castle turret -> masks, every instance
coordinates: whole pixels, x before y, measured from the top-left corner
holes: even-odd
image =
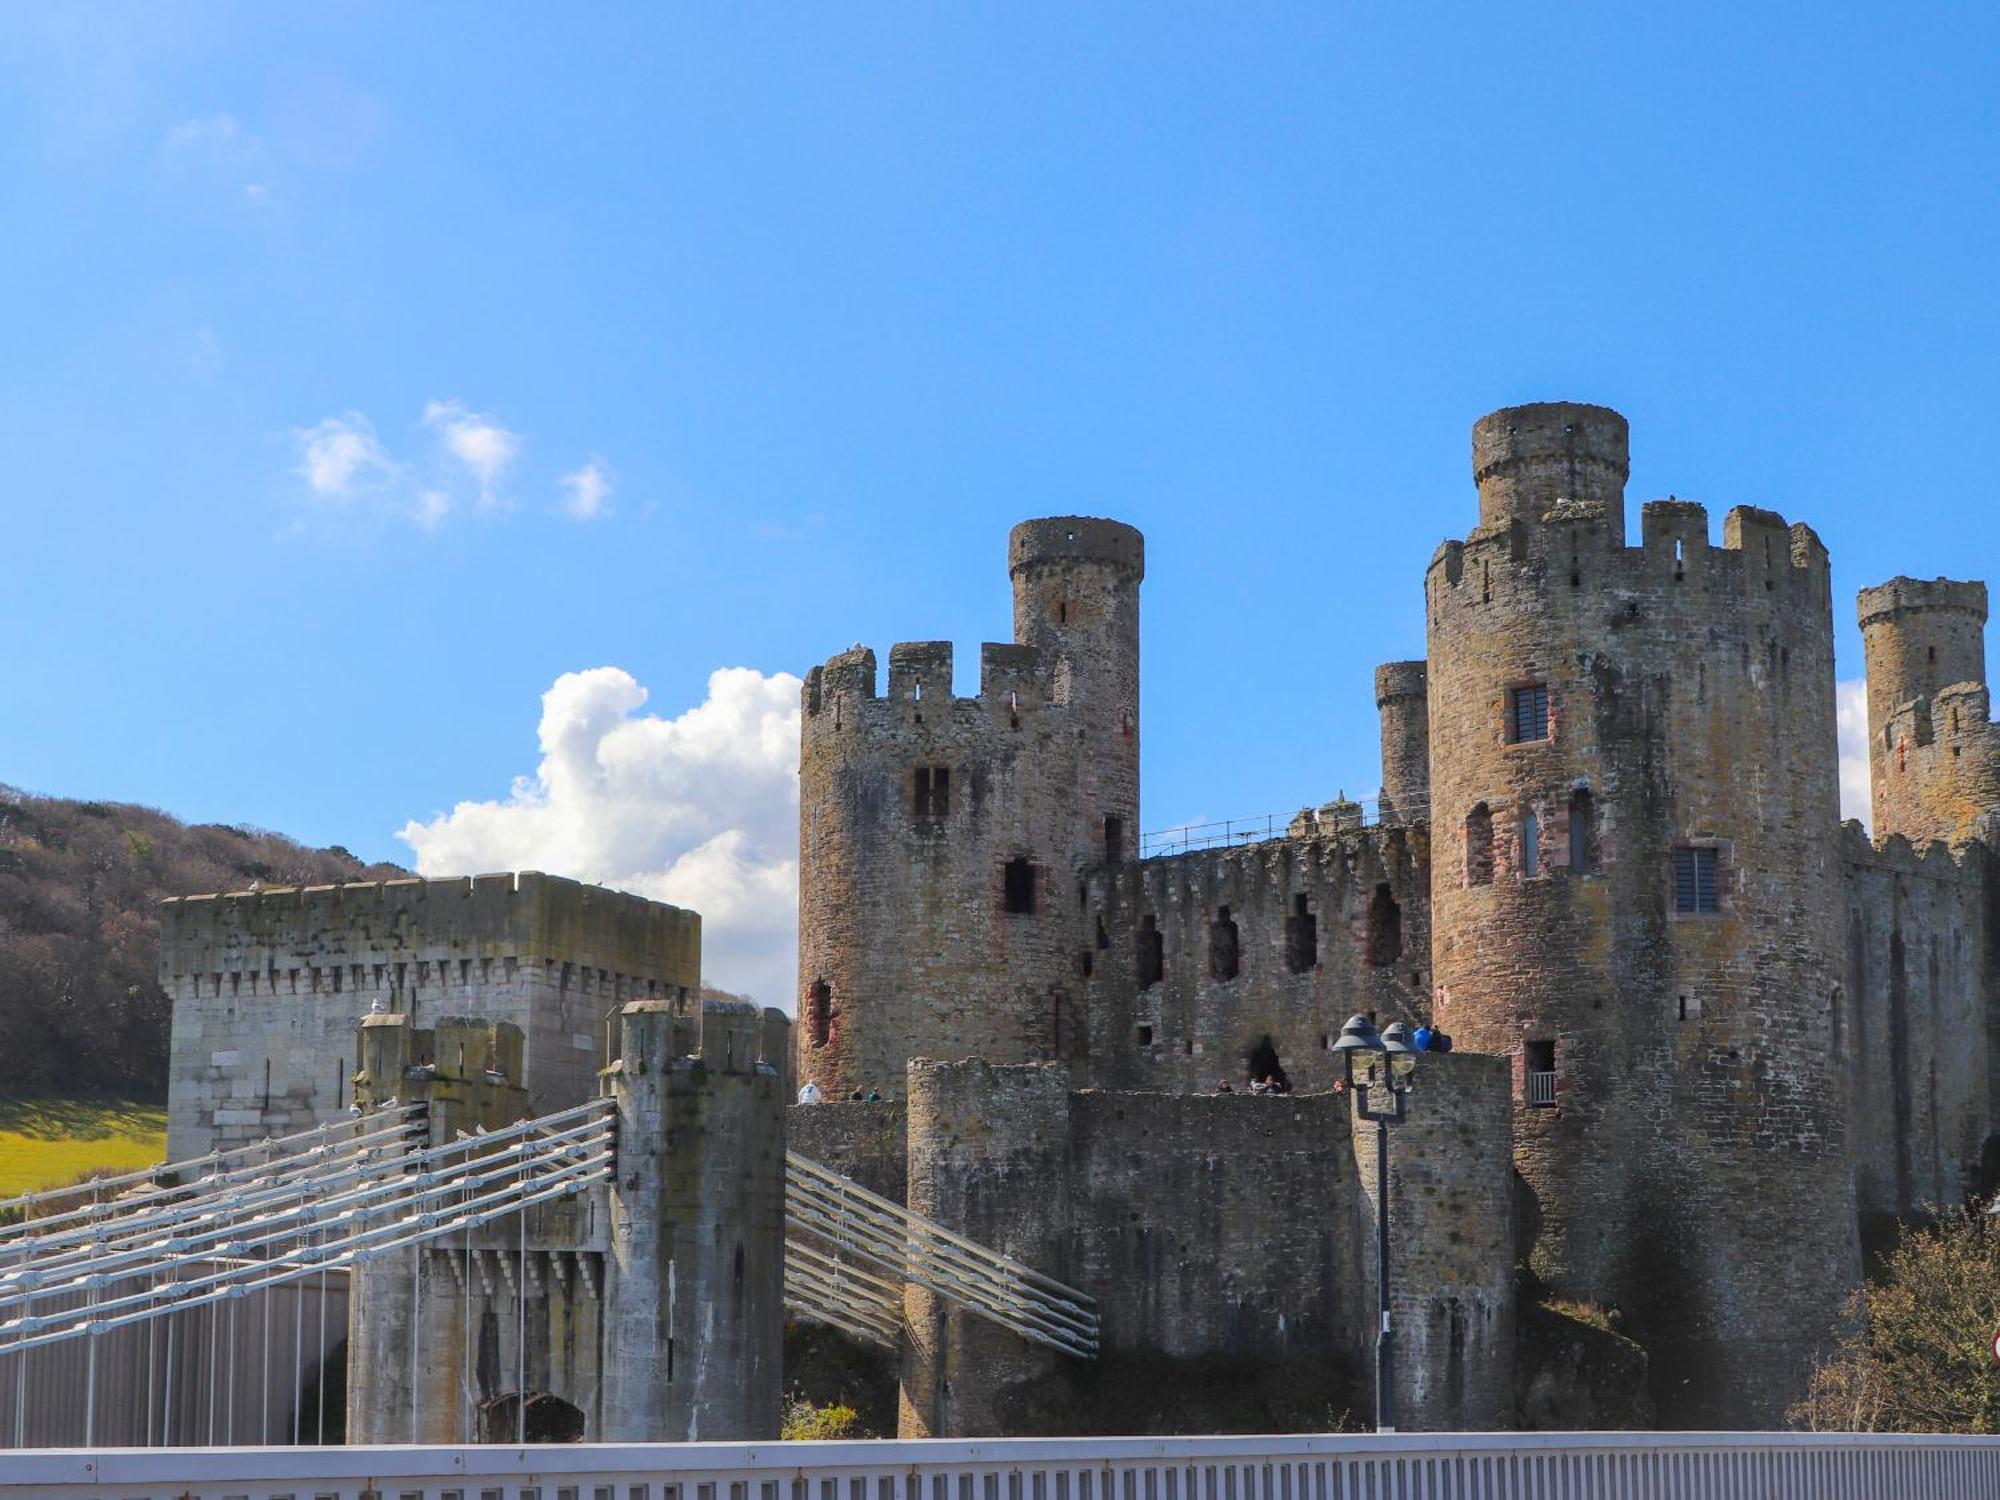
[[[1860,592],[1858,604],[1866,661],[1873,832],[1878,839],[1901,833],[1919,845],[1938,839],[1958,843],[1991,829],[2000,803],[2000,732],[1991,724],[1984,656],[1987,592],[1984,583],[1900,578]]]
[[[1622,497],[1628,470],[1628,423],[1618,412],[1599,406],[1559,401],[1504,408],[1479,420],[1473,428],[1473,453],[1482,527],[1502,526],[1515,519],[1532,524],[1559,501],[1605,504],[1612,538],[1623,541]]]
[[[1005,1064],[1071,1057],[1082,1047],[1079,876],[1085,867],[1133,852],[1137,837],[1137,591],[1144,564],[1140,534],[1116,522],[1067,518],[1023,523],[1010,539],[1018,642],[982,647],[979,695],[954,697],[951,645],[919,642],[891,648],[886,696],[877,693],[875,653],[856,647],[807,674],[802,715],[799,1077],[830,1091],[897,1087],[910,1056],[968,1057]]]
[[[1532,1268],[1561,1295],[1618,1306],[1651,1353],[1656,1402],[1672,1425],[1774,1420],[1796,1394],[1858,1265],[1830,1022],[1842,895],[1826,847],[1838,818],[1829,579],[1825,551],[1809,528],[1748,507],[1732,511],[1714,548],[1702,506],[1673,501],[1644,506],[1641,547],[1622,545],[1625,421],[1605,409],[1562,404],[1497,411],[1473,429],[1482,526],[1439,550],[1426,577],[1436,1015],[1464,1048],[1509,1055],[1516,1076],[1516,1160],[1528,1193]]]
[[[1009,533],[1009,567],[1013,588],[1015,642],[1039,649],[1048,665],[1051,696],[1076,706],[1083,738],[1080,841],[1072,851],[1081,862],[1115,861],[1135,854],[1139,831],[1139,589],[1144,573],[1144,537],[1133,527],[1114,521],[1083,517],[1059,517],[1024,521]]]
[[[1427,666],[1423,660],[1383,664],[1375,673],[1375,694],[1380,720],[1382,777],[1379,817],[1384,824],[1404,824],[1428,819],[1430,765]]]

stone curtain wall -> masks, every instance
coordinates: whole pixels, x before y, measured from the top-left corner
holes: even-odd
[[[1093,871],[1087,884],[1089,919],[1075,961],[1078,974],[1088,965],[1089,1051],[1077,1068],[1079,1078],[1113,1088],[1205,1093],[1226,1077],[1239,1090],[1249,1083],[1250,1059],[1267,1039],[1295,1090],[1325,1090],[1336,1077],[1337,1061],[1327,1049],[1349,1016],[1360,1011],[1414,1023],[1430,1018],[1430,852],[1427,828],[1418,826],[1313,834],[1161,858]],[[1160,978],[1141,985],[1139,949],[1148,919],[1160,939]],[[1213,961],[1224,911],[1235,930],[1235,973],[1220,978]],[[1312,935],[1306,948],[1299,927],[1301,897]]]
[[[1840,855],[1846,890],[1846,955],[1835,1037],[1848,1083],[1858,1209],[1866,1215],[1911,1215],[1959,1201],[1968,1191],[1989,1189],[1981,1160],[1993,1128],[1994,1077],[1991,1034],[2000,1011],[1994,947],[1992,855],[1977,843],[1955,854],[1935,842],[1922,852],[1899,835],[1872,847],[1857,823],[1848,823],[1841,836]]]
[[[1497,411],[1473,430],[1482,523],[1467,540],[1443,545],[1427,573],[1433,857],[1433,943],[1438,1017],[1464,1048],[1507,1056],[1517,1070],[1516,1158],[1532,1203],[1534,1268],[1559,1294],[1618,1306],[1650,1351],[1662,1419],[1675,1424],[1770,1425],[1795,1395],[1860,1271],[1832,1028],[1843,900],[1828,844],[1838,824],[1831,615],[1826,553],[1809,528],[1745,506],[1730,512],[1715,548],[1702,506],[1669,500],[1644,506],[1640,547],[1623,545],[1624,420],[1604,408],[1554,404]],[[1713,913],[1675,911],[1675,850],[1686,845],[1712,851],[1721,899]],[[1548,733],[1516,744],[1512,693],[1546,689]],[[1553,1048],[1554,1107],[1530,1105],[1523,1073]],[[1571,868],[1571,824],[1588,808],[1581,869]]]
[[[1373,1125],[1352,1125],[1346,1094],[1197,1096],[1068,1090],[1062,1070],[1048,1065],[1003,1068],[969,1061],[910,1065],[910,1206],[1097,1297],[1107,1359],[1135,1378],[1169,1381],[1190,1362],[1233,1359],[1292,1367],[1301,1381],[1324,1380],[1329,1363],[1345,1362],[1367,1392],[1375,1343]],[[1406,1122],[1392,1135],[1392,1284],[1406,1354],[1399,1364],[1403,1425],[1418,1429],[1510,1426],[1514,1274],[1508,1091],[1504,1063],[1452,1055],[1424,1063]],[[1085,1415],[1040,1401],[1037,1389],[1073,1374],[1044,1351],[912,1293],[903,1436],[1073,1431]]]
[[[534,872],[449,880],[408,880],[170,899],[162,904],[160,979],[174,1003],[169,1069],[169,1154],[176,1159],[329,1121],[347,1108],[356,1024],[376,1003],[421,1022],[462,1015],[517,1025],[526,1036],[525,1080],[531,1112],[544,1113],[593,1096],[597,1071],[609,1058],[608,1021],[627,1000],[651,997],[686,998],[699,986],[700,918],[693,912]]]

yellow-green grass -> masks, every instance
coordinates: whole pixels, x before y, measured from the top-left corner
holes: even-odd
[[[0,1198],[76,1182],[88,1175],[123,1172],[164,1161],[166,1121],[163,1107],[115,1100],[28,1099],[0,1101]]]

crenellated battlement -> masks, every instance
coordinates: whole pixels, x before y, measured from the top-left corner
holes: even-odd
[[[1514,516],[1497,525],[1482,524],[1463,540],[1448,539],[1435,551],[1426,577],[1434,604],[1485,605],[1527,586],[1556,599],[1569,589],[1584,603],[1611,592],[1729,598],[1754,607],[1764,599],[1775,611],[1799,602],[1816,610],[1830,588],[1829,554],[1814,529],[1759,506],[1735,506],[1725,516],[1720,544],[1710,540],[1708,509],[1699,502],[1671,499],[1646,502],[1641,509],[1641,541],[1627,547],[1616,508],[1595,502],[1560,502],[1532,519]]]
[[[161,974],[168,977],[270,972],[340,963],[422,958],[437,962],[505,957],[530,961],[554,960],[692,987],[699,984],[700,915],[629,894],[533,871],[446,879],[407,879],[168,898],[161,903]]]
[[[1411,861],[1428,850],[1428,828],[1421,822],[1390,827],[1363,824],[1360,803],[1336,802],[1297,814],[1283,837],[1160,855],[1092,869],[1086,880],[1091,892],[1143,907],[1184,907],[1219,889],[1284,889],[1294,882],[1296,871],[1310,868],[1316,881],[1341,888],[1389,881],[1400,888],[1412,867]]]
[[[1942,839],[1914,840],[1898,832],[1875,840],[1858,820],[1848,819],[1841,825],[1837,838],[1836,857],[1848,866],[1948,882],[1986,880],[1995,853],[1979,838],[1954,845]]]
[[[952,642],[902,642],[890,647],[886,691],[878,691],[877,656],[871,648],[855,646],[808,672],[801,696],[807,732],[869,723],[920,724],[968,723],[998,718],[1010,722],[1048,707],[1067,707],[1069,696],[1061,662],[1051,667],[1048,656],[1036,646],[988,642],[980,646],[979,692],[972,697],[954,695],[955,649]]]

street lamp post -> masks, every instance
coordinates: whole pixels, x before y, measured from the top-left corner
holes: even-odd
[[[1368,1015],[1356,1014],[1345,1025],[1334,1049],[1341,1053],[1345,1081],[1356,1096],[1358,1116],[1377,1123],[1377,1243],[1379,1320],[1376,1381],[1376,1431],[1394,1433],[1393,1350],[1389,1287],[1389,1128],[1405,1119],[1406,1099],[1418,1056],[1403,1022],[1393,1023],[1379,1033]],[[1391,1108],[1370,1108],[1370,1090],[1388,1093]]]

